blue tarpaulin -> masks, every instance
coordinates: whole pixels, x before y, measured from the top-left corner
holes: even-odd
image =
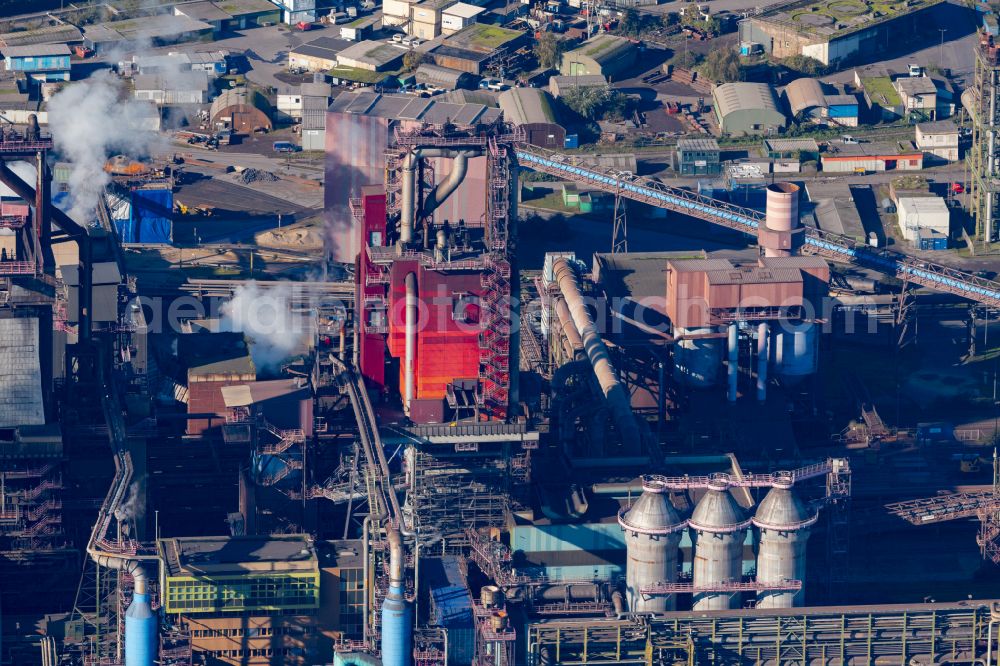
[[[172,223],[173,191],[168,188],[143,188],[132,191],[130,213],[127,219],[114,220],[121,243],[144,243],[169,244],[172,240]]]

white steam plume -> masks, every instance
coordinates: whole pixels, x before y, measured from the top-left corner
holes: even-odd
[[[126,536],[131,534],[131,529],[136,521],[145,514],[145,495],[143,489],[145,484],[143,479],[132,482],[120,503],[115,510],[115,518],[119,521],[123,523],[123,532]]]
[[[111,74],[103,72],[67,86],[51,99],[48,106],[50,128],[56,148],[71,165],[69,215],[82,224],[90,224],[100,195],[110,178],[104,170],[105,161],[112,153],[123,153],[136,157],[148,156],[157,138],[156,133],[141,129],[142,105],[128,97],[121,82]]]
[[[232,299],[223,306],[220,331],[243,332],[248,340],[252,357],[258,370],[274,368],[307,343],[310,330],[308,316],[291,311],[292,285],[282,284],[262,290],[255,282],[250,282],[237,288]]]

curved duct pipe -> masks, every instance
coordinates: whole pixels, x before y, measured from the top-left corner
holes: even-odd
[[[383,666],[408,666],[412,661],[412,646],[411,611],[409,602],[405,599],[404,558],[402,535],[397,528],[389,528],[387,535],[390,559],[389,588],[382,605],[382,624],[381,647]]]
[[[447,179],[433,189],[428,195],[420,212],[422,216],[430,215],[455,191],[467,175],[469,158],[482,155],[482,149],[462,149],[422,148],[418,147],[406,154],[403,163],[402,197],[399,240],[401,244],[409,244],[412,240],[415,221],[417,214],[416,188],[417,172],[420,159],[427,157],[441,157],[455,159],[455,164]]]
[[[410,271],[405,278],[405,325],[404,388],[405,408],[408,414],[411,403],[415,396],[415,377],[416,355],[418,312],[418,295],[416,274]]]
[[[611,410],[616,425],[623,442],[627,445],[641,441],[639,429],[632,411],[629,396],[617,378],[606,347],[597,330],[585,305],[577,283],[575,270],[563,257],[554,261],[553,268],[555,277],[583,343],[584,349],[593,367],[596,376]]]
[[[401,532],[397,529],[390,528],[387,532],[387,538],[389,545],[390,562],[389,575],[389,581],[390,589],[397,589],[401,595],[404,583],[404,556],[402,538]]]

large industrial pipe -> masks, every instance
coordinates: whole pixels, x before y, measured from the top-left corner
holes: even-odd
[[[399,241],[404,245],[412,242],[413,230],[417,213],[417,175],[420,159],[430,157],[454,158],[454,164],[451,172],[444,182],[435,187],[427,196],[423,205],[419,212],[421,216],[429,216],[459,187],[468,173],[468,159],[482,154],[481,149],[462,149],[418,148],[406,153],[403,164],[403,174],[400,231]]]
[[[448,232],[443,228],[437,230],[436,237],[436,242],[434,254],[435,256],[435,261],[439,263],[444,261],[446,252],[448,247]]]
[[[760,402],[766,402],[767,372],[769,357],[769,325],[765,322],[761,322],[758,328],[757,350],[758,356],[757,387],[757,400]]]
[[[146,575],[141,566],[136,566],[132,571],[134,582],[133,598],[125,614],[125,666],[153,666],[157,659],[158,648],[157,619],[151,608]]]
[[[727,398],[729,402],[735,402],[737,398],[739,356],[738,349],[738,341],[739,337],[737,324],[734,323],[729,325],[728,336],[728,385]]]
[[[389,589],[382,605],[382,625],[381,648],[383,666],[410,666],[412,655],[412,642],[410,605],[405,597],[404,578],[404,558],[402,537],[398,529],[390,528],[388,532],[390,563]]]
[[[125,614],[125,666],[154,666],[158,653],[158,620],[150,605],[147,573],[141,564],[137,561],[102,553],[91,546],[87,552],[98,566],[120,571],[132,576],[134,583],[133,598]]]
[[[416,274],[412,272],[406,275],[405,282],[405,330],[404,381],[404,407],[408,414],[415,393],[416,350],[417,338],[418,313],[418,295]]]
[[[571,317],[566,301],[562,297],[555,299],[555,308],[557,317],[561,326],[564,337],[568,343],[569,349],[566,349],[567,355],[570,359],[575,358],[576,352],[584,350],[583,341]]]
[[[641,441],[640,434],[631,406],[630,398],[618,380],[607,349],[597,330],[585,305],[577,283],[576,272],[566,259],[560,258],[553,263],[553,270],[557,283],[581,338],[586,353],[611,410],[615,423],[623,442],[628,446]]]

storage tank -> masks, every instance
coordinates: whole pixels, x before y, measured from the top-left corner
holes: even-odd
[[[618,522],[624,531],[627,552],[626,575],[626,587],[628,607],[631,612],[662,612],[676,609],[676,595],[648,597],[643,599],[640,589],[662,582],[676,582],[679,568],[678,557],[680,541],[686,525],[671,502],[666,487],[650,478],[643,478],[643,492],[632,506],[619,512]]]
[[[794,326],[794,330],[784,330],[784,326],[780,325],[776,326],[772,345],[774,372],[786,385],[793,385],[817,371],[818,364],[819,330],[814,323],[803,323]]]
[[[133,598],[125,614],[125,666],[153,666],[158,656],[157,618],[151,609],[145,572],[140,569],[133,570],[134,584]]]
[[[751,522],[760,529],[759,550],[757,560],[757,581],[763,583],[780,583],[787,580],[805,581],[806,547],[811,527],[817,520],[818,514],[807,507],[792,489],[792,484],[790,480],[776,483],[759,505]],[[803,605],[804,586],[797,591],[763,591],[758,593],[757,608],[786,608]]]
[[[698,588],[709,588],[728,582],[738,582],[742,580],[743,547],[750,522],[729,492],[728,487],[723,481],[712,485],[698,502],[688,523],[693,533],[694,550],[693,571],[693,611],[722,610],[739,607],[740,598],[738,593],[723,591],[709,592],[698,592]]]
[[[675,377],[686,385],[695,388],[708,388],[713,386],[716,382],[722,359],[723,340],[719,338],[702,338],[686,339],[681,336],[715,335],[716,330],[710,327],[688,329],[680,328],[675,329],[675,335],[683,338],[674,345],[674,367]]]

